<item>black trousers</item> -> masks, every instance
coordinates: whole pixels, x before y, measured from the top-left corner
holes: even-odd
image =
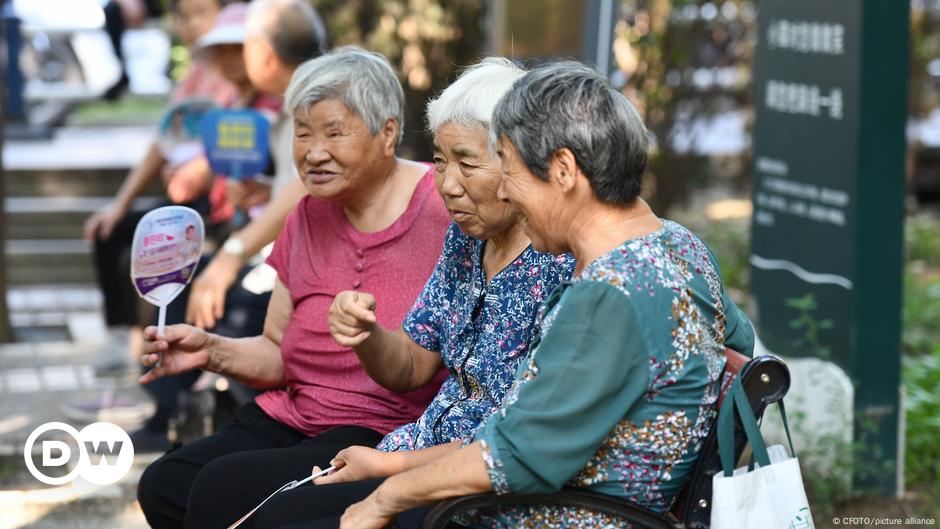
[[[287,482],[308,476],[315,465],[325,468],[338,451],[352,445],[375,446],[383,435],[366,428],[354,426],[337,428],[311,438],[271,418],[252,401],[240,409],[232,423],[213,435],[174,449],[150,465],[141,477],[138,488],[138,499],[149,524],[153,529],[188,528],[197,529],[226,528]]]
[[[235,283],[226,293],[224,316],[211,331],[222,336],[233,338],[256,336],[262,334],[267,308],[271,293],[255,294],[244,289],[240,283],[253,267],[245,266],[240,272]],[[146,425],[149,430],[156,432],[166,432],[169,419],[178,409],[178,399],[180,391],[189,390],[199,377],[202,371],[195,371],[161,378],[142,387],[154,398],[158,408]],[[186,287],[167,307],[167,324],[184,323],[190,288]],[[233,380],[231,390],[237,402],[242,403],[252,399],[258,392]],[[212,259],[212,255],[203,255],[194,275],[199,275]],[[147,324],[156,325],[156,318]]]
[[[131,249],[134,232],[139,221],[146,212],[132,211],[116,224],[109,239],[96,238],[93,252],[97,279],[103,295],[106,320],[107,326],[124,325],[145,325],[155,318],[155,310],[152,305],[140,299],[130,279]]]

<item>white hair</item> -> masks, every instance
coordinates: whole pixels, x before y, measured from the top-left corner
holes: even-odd
[[[404,133],[404,95],[402,87],[391,65],[383,55],[353,46],[344,46],[304,63],[298,67],[291,79],[285,95],[285,109],[291,114],[301,111],[305,112],[317,102],[328,99],[338,99],[363,119],[372,135],[376,135],[388,119],[396,119],[399,129],[399,144]]]
[[[508,59],[500,57],[489,57],[477,64],[469,67],[436,98],[430,101],[427,106],[427,125],[430,132],[435,134],[439,128],[448,123],[454,123],[466,126],[480,125],[485,129],[491,147],[495,145],[495,139],[490,132],[490,125],[494,108],[505,93],[507,93],[515,82],[525,74],[524,70]]]

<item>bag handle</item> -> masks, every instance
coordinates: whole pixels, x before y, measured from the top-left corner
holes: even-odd
[[[739,378],[735,377],[728,395],[731,399],[720,408],[717,426],[718,432],[719,455],[725,477],[733,476],[734,466],[736,462],[734,456],[734,410],[736,407],[752,451],[752,456],[748,471],[753,470],[754,458],[762,467],[771,465],[765,443],[746,394]],[[777,402],[792,456],[797,457],[794,447],[783,400]]]
[[[797,456],[792,440],[784,405],[783,398],[777,401],[778,406],[778,410],[781,415],[782,423],[786,434],[791,456],[796,458]],[[748,472],[753,471],[755,467],[755,463],[753,455],[749,459],[748,468]],[[762,421],[758,421],[758,427],[762,427]]]
[[[733,476],[734,465],[736,464],[734,450],[734,410],[737,409],[748,440],[751,445],[753,454],[759,464],[763,467],[769,466],[769,456],[751,407],[741,384],[740,379],[736,377],[729,392],[730,402],[726,396],[726,401],[719,411],[718,430],[719,455],[725,477]]]

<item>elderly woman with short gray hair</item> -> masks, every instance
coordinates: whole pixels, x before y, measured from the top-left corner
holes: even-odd
[[[333,341],[327,326],[327,310],[340,290],[363,289],[376,294],[376,320],[389,327],[399,326],[436,263],[451,218],[435,190],[433,167],[395,157],[402,136],[404,95],[397,77],[384,56],[346,46],[299,66],[286,92],[286,107],[294,119],[293,158],[308,193],[288,218],[268,262],[277,270],[278,280],[269,304],[262,337],[229,339],[186,325],[169,326],[161,337],[152,326],[146,330],[144,365],[155,366],[141,382],[194,369],[206,369],[267,391],[239,410],[233,423],[213,435],[171,451],[152,464],[140,479],[138,497],[151,528],[226,528],[282,484],[298,477],[298,470],[326,465],[338,451],[351,445],[374,446],[387,433],[419,416],[436,392],[443,377],[438,374],[400,394],[382,387],[368,377],[352,350]]]
[[[381,528],[403,511],[446,498],[483,492],[546,493],[569,486],[624,498],[659,512],[668,510],[691,471],[701,442],[710,430],[727,346],[751,355],[754,342],[753,327],[724,290],[715,259],[702,241],[679,224],[658,218],[639,195],[648,142],[644,125],[627,99],[594,70],[574,62],[560,62],[532,70],[500,101],[494,113],[494,131],[499,136],[503,175],[498,194],[524,217],[523,224],[535,247],[556,254],[572,251],[577,263],[573,281],[557,287],[540,311],[541,328],[500,409],[489,417],[466,446],[418,468],[391,477],[366,499],[348,508],[338,525],[344,529]],[[585,508],[537,505],[520,505],[480,510],[473,515],[470,526],[492,528],[574,528],[623,527],[625,523]]]

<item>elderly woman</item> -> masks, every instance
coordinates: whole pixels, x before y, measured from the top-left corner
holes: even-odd
[[[574,280],[554,290],[541,312],[541,325],[531,353],[499,411],[491,415],[466,446],[422,466],[387,479],[371,496],[345,511],[341,528],[382,528],[400,512],[440,499],[486,491],[528,493],[555,491],[566,485],[623,497],[660,512],[669,508],[692,468],[699,443],[710,430],[726,345],[751,353],[753,346],[753,327],[724,291],[715,260],[704,243],[682,226],[658,218],[638,195],[647,155],[647,132],[629,101],[596,72],[577,63],[563,62],[532,70],[500,101],[494,113],[494,132],[498,135],[504,176],[498,193],[523,215],[523,226],[536,248],[558,254],[571,251],[578,261]],[[622,525],[598,513],[560,507],[519,506],[478,512],[473,521],[475,527],[616,527]],[[336,519],[306,527],[336,527]]]
[[[354,446],[341,451],[331,463],[340,469],[314,487],[304,487],[280,493],[262,507],[247,525],[254,528],[274,527],[339,513],[374,490],[384,478],[458,448],[499,405],[514,379],[515,370],[527,356],[538,308],[557,285],[570,278],[574,263],[569,255],[556,256],[535,251],[521,226],[519,215],[496,197],[501,171],[490,123],[494,105],[524,72],[506,59],[490,58],[467,70],[436,99],[428,103],[428,127],[433,135],[436,186],[453,218],[438,265],[400,328],[391,330],[375,321],[376,297],[362,291],[343,292],[336,298],[330,312],[330,329],[338,343],[353,347],[369,375],[382,385],[402,392],[425,385],[444,365],[450,374],[422,417],[393,431],[374,449]]]
[[[150,466],[140,480],[138,497],[151,527],[225,528],[283,483],[297,477],[297,469],[326,464],[341,449],[351,445],[375,445],[387,433],[419,416],[438,389],[444,373],[402,394],[383,388],[369,378],[351,349],[337,344],[328,333],[327,312],[336,294],[349,288],[373,291],[380,304],[375,319],[387,327],[399,326],[434,267],[451,218],[434,189],[434,172],[431,167],[395,157],[402,134],[403,90],[386,58],[357,48],[343,48],[303,64],[294,74],[286,94],[286,107],[294,116],[293,154],[299,175],[309,192],[289,217],[268,261],[279,273],[268,309],[262,336],[232,340],[186,325],[169,326],[162,337],[149,327],[143,364],[153,366],[162,354],[162,364],[140,378],[143,383],[192,369],[211,370],[267,391],[239,410],[233,423],[212,436],[171,451]]]

